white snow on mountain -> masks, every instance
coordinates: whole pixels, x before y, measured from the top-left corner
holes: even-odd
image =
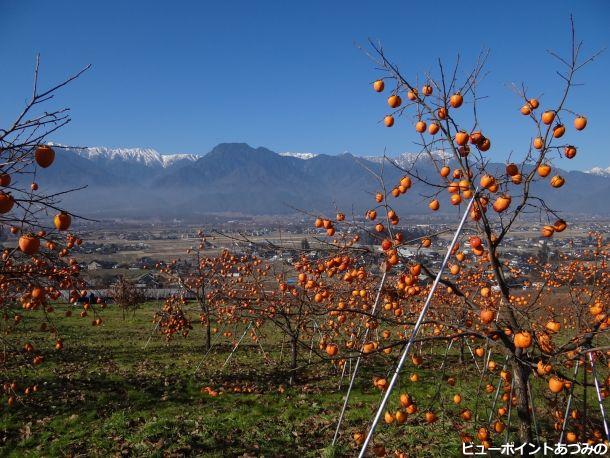
[[[193,154],[183,153],[177,153],[171,154],[160,155],[163,162],[163,166],[166,167],[170,166],[175,163],[181,161],[188,161],[193,162],[199,159],[199,156]]]
[[[404,168],[405,167],[413,165],[415,162],[423,160],[429,160],[430,156],[426,153],[414,153],[407,152],[399,154],[398,156],[387,156],[399,166]],[[451,153],[446,152],[443,150],[432,151],[431,154],[434,159],[446,160],[452,157]],[[380,163],[384,160],[383,156],[368,156],[363,158],[373,162]]]
[[[140,164],[148,167],[159,168],[167,168],[177,164],[184,164],[197,161],[201,156],[194,154],[181,153],[173,154],[162,154],[151,148],[125,148],[91,147],[77,148],[49,142],[49,145],[57,148],[61,148],[93,161],[99,160],[106,161],[120,161]],[[405,168],[411,166],[416,162],[429,160],[429,155],[425,153],[416,153],[407,152],[394,156],[388,156],[399,166]],[[309,160],[320,155],[316,153],[282,152],[280,156],[297,158],[303,160]],[[610,177],[610,166],[605,168],[599,167],[594,167],[584,172],[593,175]],[[431,153],[435,159],[446,160],[451,158],[451,153],[441,150],[436,150]],[[383,162],[383,156],[361,156],[367,160],[378,163]]]
[[[594,167],[589,170],[585,171],[585,173],[587,173],[600,176],[610,176],[610,166],[606,168],[605,169],[600,167]]]
[[[283,153],[279,153],[280,156],[289,157],[293,157],[304,160],[306,160],[311,159],[319,155],[316,153],[307,153],[289,152],[285,152]]]
[[[150,167],[159,167],[166,168],[177,162],[184,161],[196,161],[199,157],[193,154],[161,154],[153,148],[119,148],[97,147],[75,148],[69,148],[62,145],[50,143],[51,146],[62,147],[90,160],[121,160],[126,162],[137,163]]]

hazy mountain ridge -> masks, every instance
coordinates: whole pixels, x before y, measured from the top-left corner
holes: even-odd
[[[347,212],[363,212],[373,203],[371,194],[379,189],[380,185],[375,175],[381,171],[382,157],[360,157],[347,153],[338,155],[290,153],[278,154],[266,148],[254,148],[244,143],[223,143],[202,156],[186,154],[162,155],[151,148],[133,148],[127,149],[93,148],[80,149],[56,148],[57,156],[56,164],[39,175],[40,184],[54,191],[87,185],[87,189],[67,195],[64,200],[66,207],[85,216],[146,218],[158,216],[194,217],[208,213],[277,214],[293,213],[299,209],[315,212],[329,212],[338,207]],[[546,181],[534,183],[533,191],[555,209],[568,213],[610,216],[610,200],[605,198],[610,191],[610,177],[591,173],[558,170],[567,180],[561,191],[553,189]],[[397,209],[409,213],[428,213],[424,187],[416,182],[407,195],[393,201]],[[401,167],[416,166],[421,177],[436,177],[437,172],[428,156],[405,153],[391,159]],[[386,163],[383,168],[386,185],[391,188],[401,177],[402,171]],[[441,194],[441,212],[456,211],[448,202]],[[446,153],[438,150],[433,156],[449,159]],[[504,164],[489,164],[501,174]]]

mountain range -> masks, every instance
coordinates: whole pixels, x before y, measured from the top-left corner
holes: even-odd
[[[62,202],[70,211],[93,218],[155,218],[174,217],[186,219],[212,213],[217,214],[271,215],[295,213],[300,210],[316,213],[328,212],[338,208],[347,213],[355,212],[359,215],[373,204],[372,194],[381,188],[376,175],[382,170],[382,157],[360,157],[347,153],[336,155],[308,153],[276,153],[264,147],[254,148],[244,143],[222,143],[204,155],[184,154],[163,155],[152,149],[73,148],[55,145],[56,163],[38,174],[38,183],[50,192],[86,186],[83,190],[65,195]],[[610,171],[599,168],[587,172],[557,170],[567,181],[560,191],[550,187],[547,181],[535,183],[532,190],[553,208],[571,214],[610,216]],[[395,201],[398,210],[414,213],[428,213],[424,187],[416,183],[406,195]],[[430,159],[406,153],[392,159],[401,167],[414,166],[422,177],[432,177],[436,172]],[[392,187],[404,173],[386,162],[383,169],[386,185]],[[455,211],[446,198],[441,200],[441,211]],[[489,166],[500,172],[505,165],[497,163]],[[446,154],[440,151],[433,154],[440,156]]]

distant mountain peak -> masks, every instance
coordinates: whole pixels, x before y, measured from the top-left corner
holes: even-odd
[[[96,147],[74,148],[59,144],[49,143],[52,146],[63,148],[89,160],[97,160],[120,161],[139,164],[150,167],[157,167],[166,168],[178,162],[185,161],[192,162],[196,161],[199,157],[193,154],[180,153],[176,154],[161,154],[153,148],[120,148]]]
[[[426,161],[430,159],[429,155],[425,153],[419,153],[405,152],[395,156],[389,156],[387,157],[399,166],[404,168],[412,165],[419,161],[424,160]],[[448,160],[452,158],[452,154],[443,150],[431,151],[430,155],[436,160]],[[385,156],[366,156],[364,158],[372,162],[379,163],[383,162]]]
[[[239,143],[220,143],[213,148],[207,155],[244,155],[261,153],[266,154],[277,154],[264,147],[254,147],[246,143]]]
[[[310,153],[290,152],[282,152],[284,153],[279,153],[280,156],[287,157],[292,157],[304,160],[308,160],[316,157],[320,154],[314,153]]]
[[[585,173],[588,173],[593,175],[604,176],[610,176],[610,166],[606,168],[605,169],[601,167],[594,167],[589,170],[585,171]]]

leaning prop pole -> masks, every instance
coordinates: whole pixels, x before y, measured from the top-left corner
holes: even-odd
[[[359,458],[363,458],[370,442],[374,434],[375,429],[379,421],[399,376],[400,372],[423,321],[431,302],[434,293],[439,283],[445,268],[465,223],[478,191],[478,188],[469,202],[456,231],[440,268],[434,281],[424,305],[416,322],[390,382],[372,423],[366,438],[359,453]]]
[[[356,361],[349,385],[338,421],[334,436],[332,441],[332,445],[334,446],[338,437],[344,414],[348,404],[351,392],[358,370],[362,356],[360,353]],[[372,310],[371,315],[374,316],[376,311],[384,284],[386,279],[387,273],[387,269],[384,270],[378,289],[375,301]],[[363,343],[366,342],[370,328],[366,328],[365,333],[363,339]]]
[[[603,396],[602,396],[597,376],[595,370],[594,360],[593,359],[592,352],[588,352],[588,357],[594,379],[594,381],[598,402],[603,422],[605,433],[608,440],[610,441],[610,433],[606,418],[605,412],[603,404]]]
[[[558,443],[562,444],[570,412],[572,398],[573,398],[574,387],[574,383],[572,383],[570,391],[567,402],[563,421],[562,428]],[[579,361],[577,360],[575,365],[574,376],[575,381],[577,376],[579,368]],[[586,367],[585,370],[586,372]]]
[[[232,357],[238,347],[242,341],[248,331],[252,325],[252,321],[251,321],[246,328],[238,341],[225,361],[221,368],[221,372],[224,369]]]
[[[196,374],[203,363],[206,359],[208,355],[217,343],[219,339],[220,338],[215,338],[213,343],[210,346],[196,367],[194,373]],[[226,327],[226,322],[218,333],[219,337],[223,332]]]

